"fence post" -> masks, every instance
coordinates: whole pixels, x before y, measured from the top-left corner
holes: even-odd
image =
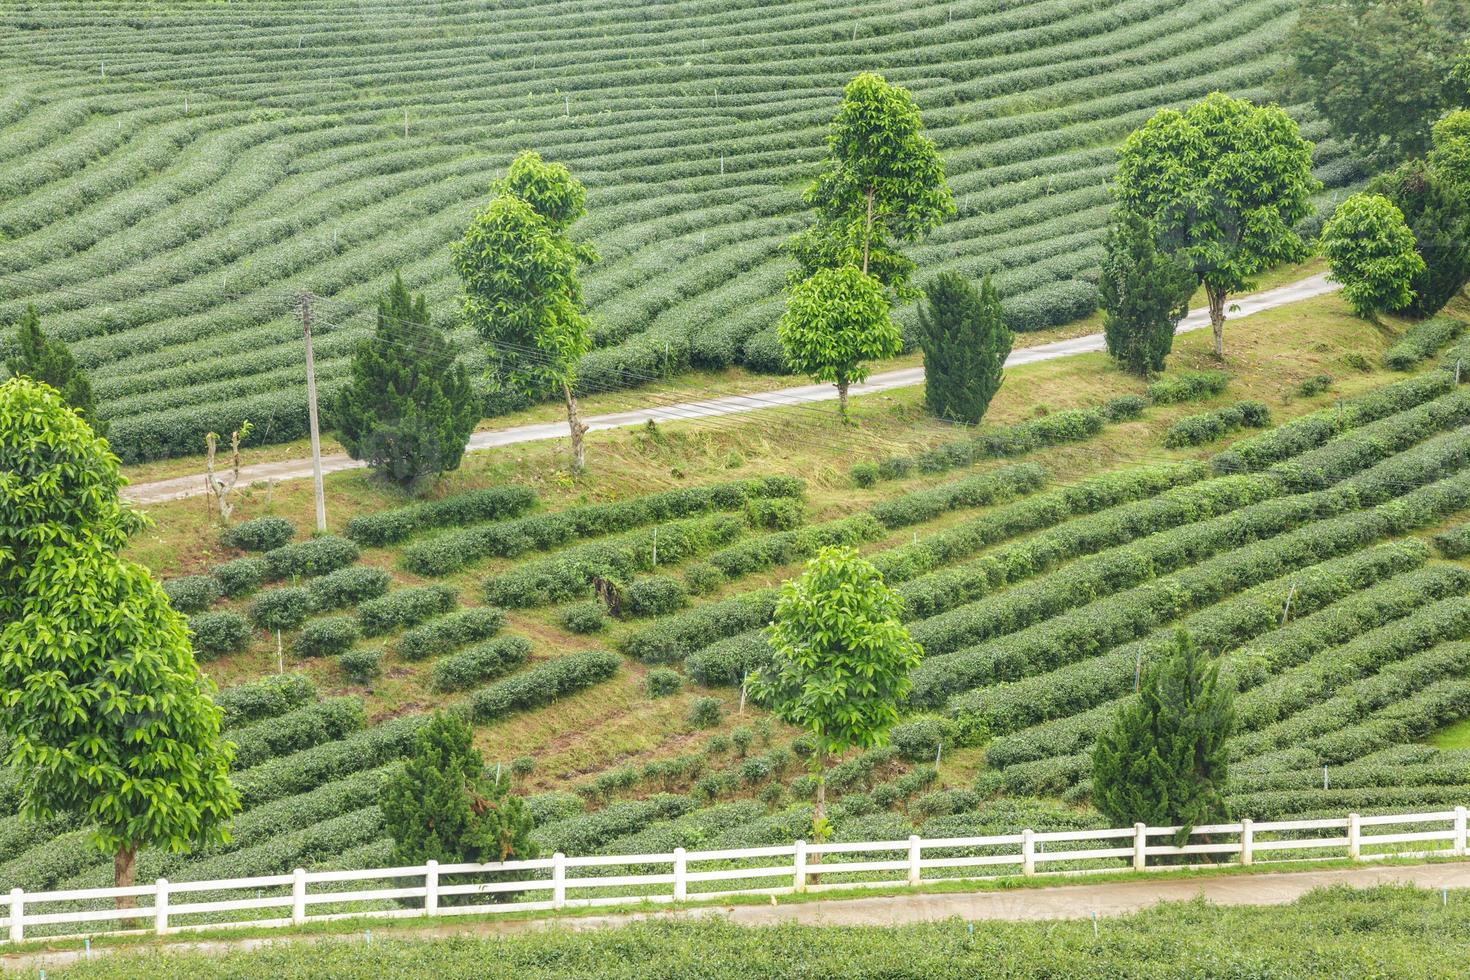
[[[156,887],[154,908],[155,912],[155,934],[161,936],[166,935],[168,928],[169,903],[168,882],[166,878],[159,877],[156,882]]]
[[[1030,827],[1022,830],[1022,866],[1023,874],[1029,876],[1035,874],[1035,855],[1034,832]]]
[[[1250,866],[1253,861],[1253,849],[1254,839],[1253,822],[1248,818],[1242,818],[1241,823],[1240,843],[1241,847],[1240,860],[1242,866]]]
[[[1361,849],[1361,836],[1360,815],[1356,813],[1349,813],[1348,818],[1348,855],[1351,860],[1359,860]]]
[[[292,920],[293,925],[303,925],[306,920],[306,874],[305,869],[299,867],[294,870]]]
[[[438,862],[431,859],[426,862],[425,883],[425,893],[424,910],[426,916],[433,916],[437,914],[439,897]]]
[[[24,935],[23,928],[24,908],[23,889],[16,887],[10,893],[10,920],[9,941],[17,944],[23,941]]]
[[[1134,826],[1134,842],[1133,871],[1142,871],[1146,869],[1146,862],[1147,856],[1146,852],[1147,842],[1146,824],[1138,821]]]
[[[794,876],[793,887],[795,892],[802,893],[806,891],[807,883],[807,874],[806,869],[807,865],[806,842],[802,840],[797,840],[794,845],[795,849],[794,856]]]
[[[1467,809],[1463,805],[1455,808],[1454,827],[1454,855],[1461,857],[1466,856],[1467,850]]]
[[[673,852],[674,857],[673,864],[674,881],[673,886],[673,899],[677,902],[684,902],[687,897],[687,871],[686,852],[683,847],[676,847]]]
[[[561,852],[554,852],[553,859],[552,877],[553,883],[553,908],[558,909],[564,908],[566,903],[566,888],[565,884],[566,870],[565,862],[567,857]]]
[[[921,838],[917,835],[910,835],[909,840],[908,877],[908,884],[913,887],[917,887],[921,882]]]

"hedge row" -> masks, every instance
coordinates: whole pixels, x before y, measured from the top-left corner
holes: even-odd
[[[295,535],[296,529],[293,523],[282,517],[266,516],[228,527],[221,532],[221,542],[225,547],[243,550],[264,552],[283,546]]]
[[[1311,815],[1341,814],[1347,812],[1423,810],[1436,810],[1454,807],[1470,797],[1470,782],[1453,785],[1435,785],[1323,790],[1320,785],[1313,789],[1231,794],[1228,799],[1232,812],[1263,821]]]
[[[1467,325],[1464,321],[1445,315],[1440,315],[1413,325],[1385,352],[1383,359],[1385,366],[1393,370],[1410,371],[1420,362],[1430,357],[1465,331]]]
[[[618,590],[623,615],[638,617],[649,617],[669,614],[682,608],[688,603],[688,590],[682,581],[671,576],[656,575],[637,579]],[[596,629],[581,629],[574,632],[594,632]],[[596,599],[591,601],[601,609],[601,604]]]
[[[486,579],[483,587],[486,601],[501,607],[522,608],[551,604],[589,595],[595,577],[626,581],[641,571],[652,571],[661,564],[673,564],[729,542],[740,535],[746,527],[743,516],[717,515],[642,528],[606,541],[596,541],[565,550],[545,559],[516,566],[503,573]]]
[[[325,611],[354,606],[367,600],[385,596],[391,583],[391,575],[379,567],[357,566],[339,569],[314,579],[307,585],[312,601],[313,611]]]
[[[161,585],[173,609],[183,613],[196,613],[205,610],[222,595],[222,587],[213,577],[205,575],[197,575],[166,580]]]
[[[441,655],[466,644],[488,639],[504,628],[505,616],[501,610],[491,607],[477,607],[427,621],[404,632],[395,649],[403,660],[416,661]]]
[[[1424,762],[1404,762],[1396,760],[1390,765],[1378,760],[1389,753],[1378,753],[1329,770],[1328,787],[1344,790],[1355,789],[1461,785],[1470,784],[1470,760],[1463,751],[1442,753],[1443,757]],[[1320,768],[1313,768],[1253,774],[1231,780],[1229,790],[1233,795],[1287,789],[1320,789],[1323,785],[1323,774]],[[1416,749],[1428,748],[1423,746],[1407,746]],[[1427,749],[1433,754],[1439,750]]]
[[[342,616],[316,619],[307,622],[293,644],[292,649],[297,656],[311,658],[333,656],[350,648],[361,636],[361,630],[355,618]]]
[[[470,698],[469,707],[471,715],[476,722],[495,720],[516,711],[550,704],[565,695],[577,692],[614,676],[621,663],[621,658],[607,651],[589,651],[571,654],[537,665],[527,671],[475,691]]]
[[[523,636],[508,636],[478,644],[446,657],[434,665],[429,684],[430,689],[441,693],[467,689],[494,677],[504,674],[524,664],[530,655],[531,643]]]
[[[340,739],[365,728],[366,714],[361,699],[354,697],[338,697],[303,706],[282,715],[258,721],[251,725],[231,731],[228,737],[236,746],[234,765],[237,769],[246,769],[270,759]]]
[[[411,749],[415,735],[427,720],[427,716],[404,716],[376,724],[349,736],[285,756],[275,758],[236,773],[232,777],[246,810],[270,801],[300,794],[326,783],[364,770],[371,769],[406,755]]]
[[[268,569],[263,558],[251,556],[239,558],[223,563],[212,570],[211,574],[225,596],[233,598],[245,595],[255,590],[267,579]]]
[[[1150,384],[1147,390],[1149,400],[1155,404],[1170,404],[1208,398],[1222,393],[1228,385],[1230,379],[1227,373],[1219,371],[1194,371],[1165,376]]]
[[[456,526],[515,517],[530,509],[537,501],[536,493],[530,488],[516,484],[462,492],[440,500],[424,502],[372,514],[356,516],[349,520],[344,532],[347,537],[363,546],[375,547],[394,543],[431,528]]]
[[[215,703],[222,709],[226,728],[280,715],[313,700],[316,695],[313,683],[300,673],[272,676],[222,689],[214,697]]]
[[[357,561],[360,555],[357,545],[348,539],[329,535],[290,544],[268,551],[264,555],[268,578],[275,580],[314,577],[336,571]]]
[[[193,648],[201,660],[239,651],[247,644],[251,632],[249,623],[243,616],[231,611],[200,613],[188,619],[188,628]]]
[[[574,815],[539,826],[532,832],[532,837],[544,852],[559,852],[573,857],[592,854],[613,839],[645,827],[653,821],[665,820],[688,813],[695,805],[688,797],[660,794],[642,800],[618,802],[589,813]]]
[[[439,614],[453,610],[458,602],[456,590],[446,586],[431,585],[397,590],[357,606],[357,618],[364,636],[376,636],[404,627],[414,625]]]
[[[264,591],[258,594],[249,608],[249,618],[256,628],[269,631],[294,629],[300,626],[315,607],[311,594],[306,588],[291,586]]]
[[[558,512],[493,523],[452,532],[408,546],[401,555],[405,568],[421,575],[444,575],[485,557],[517,557],[533,550],[547,551],[574,541],[712,512],[742,509],[751,498],[799,498],[805,491],[801,480],[789,477],[768,477],[673,490],[612,503],[574,507]]]
[[[1198,445],[1215,441],[1234,431],[1243,428],[1264,428],[1271,424],[1270,410],[1266,405],[1257,401],[1244,401],[1214,411],[1184,417],[1172,424],[1165,434],[1163,444],[1168,448],[1179,448]]]
[[[879,538],[883,535],[883,526],[869,514],[863,513],[794,530],[767,534],[712,553],[706,557],[705,563],[717,569],[724,578],[736,578],[758,571],[791,563],[812,556],[823,547],[835,545],[854,545]]]
[[[1047,481],[1047,471],[1033,462],[1005,467],[928,489],[911,492],[890,500],[877,502],[871,509],[871,514],[886,528],[895,529],[931,520],[953,510],[986,506],[1014,498],[1039,488]]]
[[[649,663],[667,663],[678,659],[722,637],[726,637],[768,624],[775,609],[777,590],[761,588],[730,599],[693,608],[624,637],[619,644],[621,650],[634,658]]]

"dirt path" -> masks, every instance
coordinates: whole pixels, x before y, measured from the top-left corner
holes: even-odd
[[[1470,863],[1358,868],[1315,872],[1237,874],[1189,879],[1162,874],[1145,880],[994,891],[853,898],[765,905],[712,906],[654,912],[499,921],[483,920],[421,928],[385,928],[379,935],[410,939],[473,935],[497,935],[551,928],[579,931],[613,927],[644,919],[720,917],[738,925],[757,926],[791,922],[809,925],[891,926],[959,918],[972,921],[1027,921],[1108,917],[1140,911],[1161,902],[1194,900],[1197,896],[1223,906],[1289,904],[1315,888],[1339,886],[1366,888],[1388,884],[1409,884],[1430,890],[1470,888]],[[277,937],[226,941],[174,941],[168,948],[217,953],[255,949],[274,943],[364,938],[360,932],[331,936],[316,934],[292,935],[284,931]],[[83,953],[67,952],[0,955],[0,968],[6,971],[61,967],[79,960]],[[92,955],[102,955],[113,950],[99,947]]]
[[[639,426],[650,420],[658,422],[686,421],[831,400],[837,398],[834,386],[826,384],[810,384],[756,394],[728,396],[661,407],[650,407],[584,418],[592,431]],[[1229,316],[1236,319],[1333,292],[1338,286],[1327,281],[1326,274],[1318,274],[1288,285],[1239,298]],[[136,503],[149,504],[202,495],[205,491],[203,473],[124,487],[121,496]],[[566,437],[566,424],[557,422],[477,432],[469,440],[468,451]],[[1013,351],[1006,366],[1016,366],[1104,350],[1103,334],[1093,334]],[[241,467],[241,477],[245,484],[308,478],[313,474],[309,459],[295,459]],[[875,374],[865,383],[852,385],[851,394],[858,396],[922,384],[923,368],[910,368]],[[362,464],[342,454],[323,456],[323,472],[328,473],[360,468]],[[1178,328],[1180,334],[1209,326],[1207,309],[1192,310]]]

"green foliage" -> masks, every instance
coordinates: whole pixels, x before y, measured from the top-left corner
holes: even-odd
[[[283,587],[260,593],[251,604],[249,612],[250,619],[257,628],[264,630],[289,630],[297,628],[315,608],[310,593],[306,588],[292,587]]]
[[[1425,262],[1415,250],[1415,239],[1398,208],[1387,198],[1380,195],[1359,193],[1348,198],[1340,204],[1322,230],[1321,247],[1331,266],[1333,278],[1343,284],[1343,296],[1358,315],[1376,321],[1379,313],[1406,308],[1413,298],[1411,281],[1426,271]]]
[[[247,521],[221,531],[221,544],[227,548],[265,552],[283,546],[295,536],[296,527],[284,517],[268,516]]]
[[[495,720],[516,711],[550,704],[562,696],[582,690],[613,676],[621,664],[621,657],[601,650],[566,655],[537,665],[526,671],[476,691],[471,695],[469,708],[471,716],[477,722]]]
[[[50,386],[59,393],[64,403],[87,420],[95,435],[104,439],[108,433],[108,423],[97,415],[94,395],[88,373],[79,367],[66,344],[60,340],[46,337],[42,331],[40,317],[35,307],[28,304],[18,323],[14,355],[7,360],[6,369],[10,376],[23,376]]]
[[[688,601],[688,593],[682,581],[670,576],[653,576],[635,579],[620,590],[620,598],[627,613],[634,616],[656,616],[668,614],[685,606]]]
[[[360,637],[361,633],[355,620],[349,617],[329,617],[308,621],[292,646],[294,654],[301,657],[315,657],[332,656],[348,650]]]
[[[778,334],[793,369],[817,380],[838,384],[842,414],[845,419],[847,385],[867,379],[869,360],[895,356],[903,349],[900,329],[891,317],[889,304],[879,280],[850,265],[821,269],[790,288],[786,310],[778,326]]]
[[[439,584],[421,587],[398,589],[378,598],[360,604],[356,613],[364,636],[376,636],[419,623],[431,617],[454,609],[458,602],[457,593],[451,588]]]
[[[1227,741],[1236,726],[1232,689],[1219,681],[1219,664],[1195,645],[1183,630],[1176,635],[1174,652],[1155,666],[1151,666],[1141,683],[1138,697],[1119,710],[1113,729],[1102,734],[1093,749],[1093,803],[1117,827],[1139,822],[1155,826],[1181,825],[1177,840],[1180,844],[1194,825],[1219,822],[1229,816],[1224,794],[1229,764]]]
[[[210,573],[218,584],[223,595],[232,598],[243,596],[255,590],[267,578],[268,568],[263,558],[255,557],[245,557],[225,562],[213,569]]]
[[[433,860],[446,864],[496,862],[537,857],[538,848],[531,838],[532,818],[522,799],[510,793],[509,773],[498,779],[487,772],[482,755],[473,746],[470,725],[454,714],[439,712],[416,736],[412,753],[403,769],[384,786],[380,800],[384,827],[393,840],[392,860],[397,866],[418,865]]]
[[[220,611],[191,616],[188,621],[188,630],[193,649],[201,660],[241,650],[247,644],[250,634],[250,623],[242,616],[232,611]]]
[[[1164,445],[1170,449],[1198,445],[1219,439],[1231,432],[1245,427],[1262,428],[1270,425],[1271,420],[1269,408],[1264,403],[1253,401],[1245,401],[1207,413],[1183,417],[1172,424],[1165,434]]]
[[[1454,559],[1464,558],[1470,555],[1470,525],[1460,525],[1434,535],[1432,540],[1435,547],[1444,557]]]
[[[723,717],[723,702],[720,698],[707,696],[698,698],[691,702],[687,714],[687,718],[690,725],[695,728],[712,728],[719,725]]]
[[[117,555],[141,520],[120,504],[118,460],[52,389],[21,377],[0,383],[0,708],[0,723],[9,742],[5,761],[28,772],[21,794],[25,812],[39,821],[74,812],[93,825],[92,838],[103,850],[117,854],[120,879],[131,876],[132,856],[141,845],[178,850],[224,837],[226,823],[240,802],[228,776],[232,748],[220,737],[221,713],[210,697],[214,687],[196,669],[186,624],[145,569]]]
[[[1221,393],[1228,387],[1229,375],[1219,371],[1193,371],[1163,376],[1148,386],[1148,399],[1155,404],[1171,404],[1208,398]]]
[[[243,769],[271,759],[342,739],[366,728],[366,715],[363,703],[359,697],[339,697],[301,706],[291,711],[232,731],[229,736],[236,742],[236,765]]]
[[[659,698],[671,696],[678,693],[683,683],[681,676],[674,670],[664,667],[660,667],[650,670],[645,680],[645,687],[649,698]]]
[[[367,566],[348,566],[313,579],[306,585],[311,597],[313,610],[319,612],[356,605],[366,600],[379,598],[387,593],[391,580],[390,574],[384,569]]]
[[[1185,315],[1195,282],[1193,272],[1176,256],[1166,255],[1158,249],[1153,228],[1146,218],[1125,209],[1118,211],[1109,227],[1099,285],[1099,301],[1104,313],[1104,339],[1109,354],[1125,370],[1143,377],[1162,370],[1173,343],[1176,328]]]
[[[329,535],[324,535],[306,541],[285,545],[266,552],[264,556],[269,577],[273,579],[300,578],[324,575],[356,562],[361,555],[355,543],[346,539]]]
[[[601,600],[593,599],[568,605],[557,614],[557,622],[572,633],[581,634],[590,634],[602,631],[610,624],[610,618],[606,608]]]
[[[1458,318],[1446,316],[1437,316],[1411,326],[1384,354],[1384,365],[1394,370],[1411,371],[1418,363],[1428,358],[1465,332],[1468,324]]]
[[[381,546],[397,542],[428,529],[504,519],[521,515],[536,503],[536,493],[528,487],[512,484],[462,492],[441,499],[353,517],[346,526],[345,533],[348,538],[364,546]]]
[[[1295,393],[1303,397],[1312,397],[1329,390],[1333,382],[1331,375],[1319,374],[1307,378],[1296,386]]]
[[[350,381],[339,389],[331,410],[331,420],[349,456],[365,461],[378,476],[407,489],[419,489],[435,481],[442,473],[458,469],[467,440],[482,412],[468,375],[442,332],[433,328],[423,295],[412,297],[397,274],[391,286],[379,302],[374,336],[359,343],[351,361]]]
[[[315,696],[314,686],[308,678],[300,674],[269,675],[258,680],[222,689],[214,699],[223,712],[226,728],[284,714],[288,711],[312,701]]]
[[[162,583],[163,592],[168,598],[171,606],[177,611],[185,613],[201,612],[207,608],[222,595],[220,585],[214,578],[205,575],[189,576],[167,580]]]
[[[900,756],[913,762],[932,762],[943,750],[953,746],[957,734],[954,722],[946,718],[935,716],[920,716],[895,725],[890,734],[891,745]]]
[[[490,607],[477,607],[429,620],[404,632],[397,645],[397,653],[403,660],[414,661],[426,659],[446,653],[466,644],[488,639],[498,633],[505,623],[505,616],[501,610]]]
[[[1002,383],[1004,364],[1012,349],[1012,334],[1003,320],[999,298],[989,277],[984,277],[978,290],[962,275],[948,271],[937,276],[925,289],[927,301],[918,306],[918,338],[925,357],[925,405],[930,414],[942,419],[969,424],[978,424]]]
[[[439,692],[465,690],[491,678],[504,674],[524,664],[529,656],[531,643],[523,636],[506,636],[476,645],[445,657],[434,665],[429,684],[430,689]]]
[[[358,684],[366,685],[381,674],[381,661],[384,652],[380,649],[352,649],[337,656],[337,664],[348,679]]]

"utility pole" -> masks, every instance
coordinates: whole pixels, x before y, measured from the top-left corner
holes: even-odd
[[[318,533],[326,533],[326,528],[323,476],[321,461],[318,408],[311,331],[312,317],[311,302],[313,298],[311,292],[303,291],[300,296],[299,308],[304,334],[310,437],[315,493],[315,505],[316,527]]]

